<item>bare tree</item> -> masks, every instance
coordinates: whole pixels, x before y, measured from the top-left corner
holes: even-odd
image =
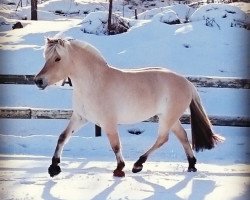
[[[31,0],[31,20],[37,20],[37,0]]]
[[[108,34],[111,35],[112,23],[112,8],[113,0],[109,0],[109,7],[108,22]]]

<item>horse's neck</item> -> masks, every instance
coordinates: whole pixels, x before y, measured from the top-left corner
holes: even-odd
[[[73,60],[74,66],[72,66],[72,70],[70,76],[71,79],[73,83],[76,87],[85,87],[83,86],[89,87],[93,86],[98,83],[102,76],[106,75],[105,74],[109,69],[109,67],[107,63],[103,57],[99,54],[99,52],[96,53],[94,50],[77,47],[74,52],[72,52],[74,57]]]

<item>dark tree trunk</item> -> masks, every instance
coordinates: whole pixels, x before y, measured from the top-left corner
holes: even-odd
[[[31,20],[37,20],[37,0],[31,0]]]
[[[113,0],[109,0],[109,8],[108,23],[108,35],[111,35],[112,23],[112,6]]]

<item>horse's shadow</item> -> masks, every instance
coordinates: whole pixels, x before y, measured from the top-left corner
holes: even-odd
[[[112,185],[108,187],[100,193],[95,196],[92,200],[101,200],[108,199],[109,196],[120,183],[122,183],[122,179],[118,178],[116,179],[115,180]]]
[[[155,199],[159,200],[164,199],[179,200],[184,199],[177,194],[177,193],[181,191],[186,188],[191,181],[192,186],[192,190],[189,196],[184,198],[187,199],[204,199],[206,195],[207,195],[213,191],[215,187],[215,182],[211,180],[197,178],[197,173],[187,173],[184,178],[184,179],[180,181],[171,187],[169,188],[164,187],[163,185],[152,182],[143,177],[145,174],[142,173],[137,175],[132,174],[127,176],[133,179],[140,184],[144,184],[150,186],[153,190],[153,194],[143,200],[155,200]],[[125,179],[115,178],[114,179],[113,183],[91,199],[95,200],[106,199],[110,196],[117,186],[123,183]],[[57,184],[54,180],[49,180],[44,186],[42,197],[44,199],[58,199],[60,198],[55,198],[51,192],[52,188]],[[78,166],[78,169],[81,171],[87,163],[85,162]],[[63,178],[65,179],[70,179],[73,175],[73,173]],[[177,173],[177,175],[183,175],[183,173]],[[104,169],[105,173],[110,170]],[[103,167],[98,170],[103,170]],[[170,174],[172,177],[171,171]],[[76,172],[74,169],[74,173]],[[110,173],[111,175],[111,170]],[[167,174],[166,177],[167,179]]]
[[[42,195],[42,197],[41,195],[42,199],[58,200],[60,200],[59,198],[55,198],[51,193],[51,190],[57,183],[52,180],[49,180],[49,181],[45,183]]]
[[[143,179],[143,174],[141,175],[133,175],[129,177],[133,178],[138,184],[140,183],[145,184],[153,188],[153,194],[147,198],[144,198],[144,200],[155,200],[155,199],[159,200],[163,199],[180,200],[184,199],[178,196],[177,193],[186,188],[186,187],[192,180],[192,190],[188,198],[185,197],[185,199],[193,199],[193,200],[200,199],[204,199],[206,195],[207,195],[213,191],[215,187],[215,182],[211,180],[204,179],[199,179],[195,178],[197,174],[196,173],[192,174],[189,173],[185,175],[185,178],[173,186],[169,188],[164,187],[163,185],[154,183],[149,181],[144,178]],[[110,187],[108,187],[93,198],[93,200],[107,199],[117,186],[122,183],[124,179],[121,179],[117,178]]]
[[[157,199],[159,200],[164,199],[179,200],[183,199],[176,194],[179,192],[187,186],[190,181],[192,181],[192,189],[191,193],[189,197],[184,199],[205,199],[203,198],[215,189],[215,182],[211,180],[204,180],[194,179],[195,175],[190,174],[186,174],[185,178],[184,179],[173,186],[169,188],[165,188],[165,187],[159,184],[152,183],[141,176],[135,176],[134,179],[139,182],[142,183],[146,184],[152,187],[154,191],[153,195],[147,198],[144,198],[144,200],[150,200]]]
[[[55,181],[51,179],[52,180],[50,180],[45,183],[42,195],[42,199],[56,200],[60,200],[60,198],[56,197],[54,197],[51,193],[52,188],[58,183],[56,182]],[[84,167],[87,163],[88,162],[82,162],[78,167],[79,170],[83,169]],[[73,177],[74,175],[75,174],[71,173],[69,175],[64,178],[65,179],[69,179]]]

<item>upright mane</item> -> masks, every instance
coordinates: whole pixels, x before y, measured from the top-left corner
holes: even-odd
[[[56,55],[61,57],[67,53],[68,51],[67,45],[69,45],[69,40],[63,39],[48,38],[47,37],[45,46],[44,55],[45,59],[47,60],[52,57]]]
[[[98,62],[102,63],[103,64],[107,64],[106,60],[105,59],[101,53],[97,48],[86,42],[76,40],[72,40],[71,43],[77,46],[81,49],[84,50],[84,54],[88,54],[89,56],[93,58]]]
[[[58,56],[62,57],[68,53],[69,49],[68,47],[71,45],[72,45],[76,46],[92,56],[93,56],[98,60],[102,62],[106,63],[106,61],[102,55],[100,51],[90,44],[86,42],[82,42],[72,39],[54,38],[47,38],[45,46],[44,55],[45,59],[47,60],[50,58],[54,56]]]

